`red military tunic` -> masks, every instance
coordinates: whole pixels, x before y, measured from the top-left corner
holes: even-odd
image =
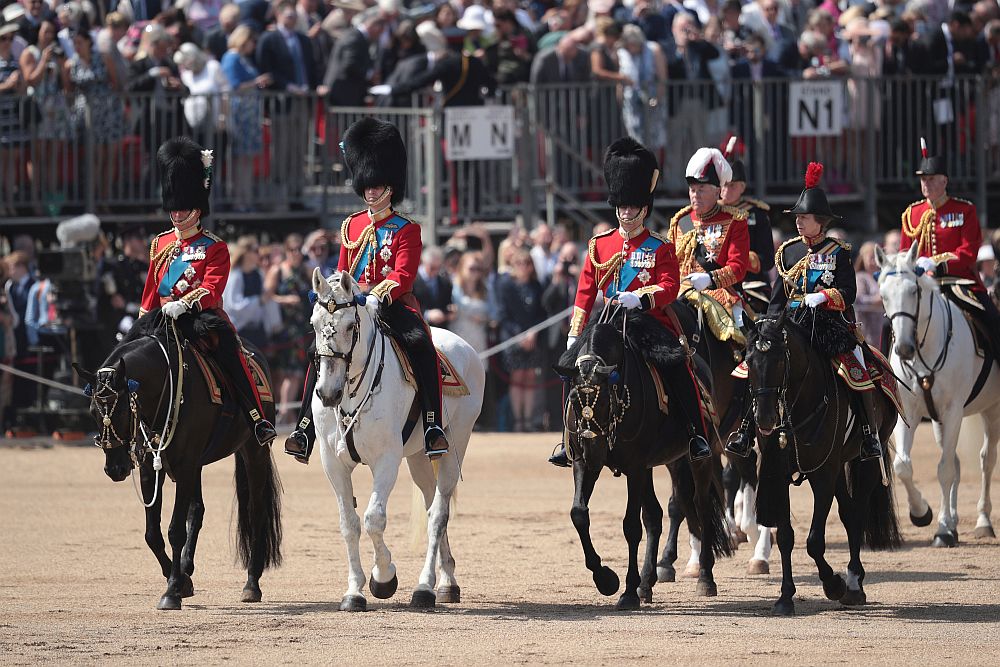
[[[640,227],[632,238],[626,240],[621,229],[612,230],[596,236],[590,240],[587,254],[579,280],[569,335],[578,336],[584,328],[599,291],[603,291],[608,299],[619,293],[627,291],[634,292],[641,297],[644,310],[667,327],[679,335],[665,309],[676,298],[680,282],[677,261],[672,243],[661,235]]]
[[[929,257],[938,263],[945,262],[947,275],[976,281],[974,289],[978,291],[984,290],[976,266],[977,255],[982,241],[982,233],[975,205],[970,201],[945,195],[936,207],[926,199],[910,204],[902,215],[902,235],[899,248],[904,251],[909,249],[915,241],[919,244],[919,256]],[[954,255],[957,259],[948,257],[947,253]]]
[[[741,299],[731,288],[743,282],[750,267],[750,245],[746,211],[726,205],[718,205],[702,220],[690,206],[683,208],[672,218],[668,234],[676,249],[680,272],[683,276],[699,272],[709,273],[713,284],[706,292],[729,309]]]
[[[184,232],[165,231],[153,239],[150,249],[150,262],[141,302],[140,315],[159,307],[168,301],[179,300],[186,302],[193,312],[215,308],[222,309],[222,297],[230,272],[230,259],[227,244],[218,237],[201,229],[200,224]]]
[[[412,293],[412,286],[416,277],[421,258],[422,244],[419,225],[399,215],[389,208],[375,216],[374,220],[367,210],[350,215],[342,224],[341,233],[342,244],[337,270],[350,272],[354,278],[362,287],[388,305],[406,295],[411,295],[404,304],[420,313],[420,309]]]

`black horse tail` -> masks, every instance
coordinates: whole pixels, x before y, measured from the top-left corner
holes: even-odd
[[[892,475],[893,471],[890,447],[883,445],[882,463],[885,467],[888,485],[883,485],[880,479],[875,483],[875,487],[871,494],[864,529],[864,534],[868,548],[874,551],[883,550],[892,550],[900,548],[903,542],[900,532],[896,514]],[[861,475],[853,475],[855,491],[857,493]],[[868,462],[869,467],[874,469],[874,463]]]
[[[282,560],[281,547],[282,536],[280,495],[281,491],[281,484],[270,452],[261,452],[260,459],[263,463],[263,470],[260,472],[264,486],[262,497],[264,501],[262,507],[257,506],[251,494],[249,476],[244,454],[238,451],[234,457],[236,461],[235,472],[238,512],[238,556],[243,567],[249,568],[252,559],[255,535],[259,535],[263,542],[261,546],[263,553],[263,569],[280,565]],[[258,446],[254,443],[247,446]]]
[[[731,556],[733,552],[731,541],[729,537],[725,498],[721,475],[721,467],[718,462],[712,460],[712,483],[708,492],[708,516],[698,510],[700,506],[695,497],[695,480],[690,462],[686,456],[679,460],[676,470],[674,496],[678,501],[688,523],[689,531],[702,542],[702,548],[711,548],[716,557]],[[711,543],[706,543],[706,535],[710,532],[712,537]]]

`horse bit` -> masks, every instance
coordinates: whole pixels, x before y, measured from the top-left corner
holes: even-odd
[[[600,356],[592,354],[586,354],[577,358],[576,365],[581,372],[581,381],[571,390],[567,410],[572,412],[578,427],[577,434],[583,439],[594,439],[599,435],[607,438],[609,451],[614,449],[618,426],[623,420],[625,414],[631,405],[630,389],[626,385],[623,392],[619,395],[618,382],[611,377],[617,374],[615,366],[606,364]],[[595,420],[595,408],[600,397],[603,383],[594,380],[596,374],[607,374],[611,380],[609,394],[610,405],[608,426],[604,430]],[[588,361],[595,362],[588,373],[583,374],[582,365]]]

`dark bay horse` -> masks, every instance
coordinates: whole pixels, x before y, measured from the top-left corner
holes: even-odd
[[[124,481],[138,465],[146,521],[145,540],[160,565],[168,587],[158,603],[158,609],[181,609],[181,599],[195,594],[192,581],[196,545],[205,509],[202,496],[202,467],[236,453],[235,478],[238,506],[238,554],[249,575],[241,597],[243,602],[261,601],[259,580],[265,568],[281,563],[280,484],[269,447],[259,447],[248,424],[227,397],[231,392],[223,385],[224,404],[215,404],[187,341],[210,334],[212,314],[180,316],[175,329],[157,309],[139,319],[127,337],[113,351],[95,373],[76,366],[77,372],[90,384],[91,412],[101,429],[96,443],[106,451],[105,472],[114,482]],[[168,556],[160,526],[163,485],[168,474],[177,486],[168,534],[172,554]],[[269,419],[273,419],[274,404],[265,404]],[[255,356],[266,375],[268,369],[260,356]]]
[[[877,433],[883,448],[883,460],[860,461],[861,428],[851,390],[837,376],[828,358],[816,351],[810,343],[811,331],[783,315],[777,318],[760,318],[753,326],[748,343],[747,364],[762,457],[758,501],[758,518],[763,525],[775,527],[782,563],[781,594],[773,609],[780,615],[794,614],[794,586],[791,563],[794,535],[790,519],[789,484],[808,480],[814,497],[812,519],[807,541],[807,552],[815,560],[826,597],[848,606],[867,603],[863,585],[865,572],[859,555],[863,541],[873,550],[893,549],[901,545],[892,491],[891,458],[887,442],[897,419],[897,411],[891,400],[876,388]],[[848,538],[850,557],[845,579],[835,572],[825,559],[825,527],[834,497]]]
[[[677,499],[685,506],[690,528],[703,542],[697,591],[702,595],[717,595],[713,572],[716,555],[730,555],[729,537],[725,529],[724,506],[718,443],[713,456],[692,464],[688,458],[687,418],[681,412],[668,378],[685,378],[684,353],[673,336],[672,346],[633,344],[626,345],[623,333],[623,316],[620,311],[607,322],[592,321],[556,366],[556,371],[570,382],[565,419],[568,432],[567,453],[573,464],[575,490],[571,518],[583,545],[586,564],[600,593],[609,596],[619,591],[619,576],[602,562],[590,538],[589,500],[604,466],[626,477],[628,496],[623,528],[630,555],[624,590],[616,606],[619,610],[639,609],[642,601],[652,602],[652,589],[657,580],[655,564],[664,515],[653,488],[652,467],[667,465],[673,480]],[[629,341],[671,336],[659,323],[642,313],[626,316]],[[665,383],[669,398],[669,415],[661,411],[653,378],[645,361],[654,350],[669,350],[654,361],[659,368],[670,367]],[[645,560],[640,574],[638,563],[638,549],[645,525],[646,539]],[[690,391],[688,379],[681,385],[684,391]]]

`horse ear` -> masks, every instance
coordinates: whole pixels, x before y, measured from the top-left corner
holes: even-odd
[[[919,244],[915,242],[910,246],[906,256],[906,260],[909,265],[914,265],[919,255]]]
[[[124,357],[121,357],[116,367],[114,375],[114,385],[117,390],[124,390],[127,386],[127,371],[124,360]]]
[[[340,285],[343,292],[348,295],[353,294],[353,290],[352,283],[354,283],[353,278],[349,272],[345,271],[341,271],[339,275]]]
[[[72,365],[78,376],[87,383],[92,385],[96,383],[96,374],[85,369],[77,362],[73,362]]]
[[[875,263],[880,269],[884,267],[887,258],[885,253],[882,247],[878,245],[875,245],[874,254]]]
[[[332,291],[330,285],[323,276],[320,267],[316,267],[313,272],[312,281],[313,287],[313,291],[322,298],[327,299]]]
[[[776,322],[777,329],[782,329],[785,325],[786,320],[788,311],[783,309],[780,314]]]

